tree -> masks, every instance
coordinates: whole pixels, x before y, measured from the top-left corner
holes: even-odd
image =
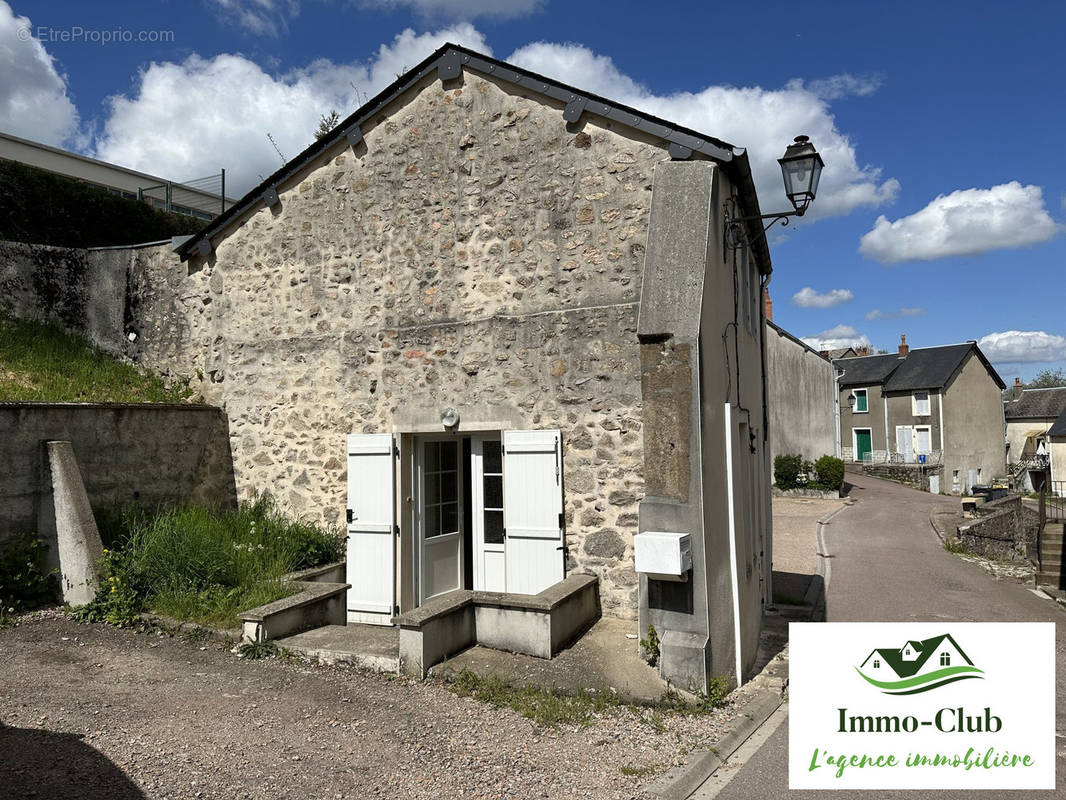
[[[1026,384],[1026,388],[1049,388],[1066,386],[1066,373],[1061,369],[1052,370],[1046,369],[1038,373],[1030,382]]]
[[[340,120],[339,113],[333,108],[329,113],[322,115],[315,133],[316,140],[320,140],[326,136],[336,127]]]

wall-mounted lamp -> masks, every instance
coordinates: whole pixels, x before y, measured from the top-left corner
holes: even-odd
[[[762,236],[778,221],[784,226],[789,225],[789,216],[803,216],[816,195],[820,176],[824,163],[807,136],[796,136],[793,144],[788,145],[783,156],[779,159],[786,195],[794,207],[794,211],[743,217],[737,215],[736,197],[731,197],[724,205],[724,225],[726,245],[733,250],[750,244],[745,223],[755,220],[771,220],[763,228]]]
[[[442,426],[448,429],[453,429],[459,424],[460,416],[457,410],[452,407],[447,407],[442,410],[440,418]]]
[[[855,393],[850,393],[847,399],[847,402],[849,409],[854,410],[857,400]]]

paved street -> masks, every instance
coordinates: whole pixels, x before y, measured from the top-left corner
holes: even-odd
[[[838,514],[826,528],[826,545],[831,558],[831,576],[827,596],[827,621],[935,622],[940,621],[1054,621],[1057,625],[1056,648],[1059,679],[1056,692],[1058,760],[1056,797],[1066,795],[1066,672],[1066,615],[1051,601],[1038,598],[1025,586],[995,579],[977,565],[963,561],[944,550],[929,523],[929,512],[935,504],[958,504],[958,499],[936,497],[885,481],[849,474],[847,480],[855,485],[851,495],[859,502]],[[717,796],[721,799],[812,797],[818,792],[789,792],[787,769],[787,719]],[[853,796],[865,798],[899,798],[899,792],[854,792],[826,791],[825,796],[840,800]],[[1050,797],[1052,792],[981,792],[981,797]],[[937,798],[971,797],[971,792],[936,792]]]

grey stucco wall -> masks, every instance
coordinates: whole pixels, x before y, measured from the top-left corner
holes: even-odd
[[[977,482],[986,484],[1006,472],[1003,405],[999,386],[992,380],[986,368],[972,352],[944,391],[944,431],[945,447],[943,488],[947,491],[954,491],[953,471],[958,470],[960,490],[964,492],[969,488],[968,470],[982,470]]]
[[[835,401],[837,393],[834,367],[828,360],[777,330],[771,325],[766,325],[766,343],[770,446],[771,465],[774,457],[781,454],[799,453],[811,461],[825,454],[835,455]]]
[[[930,428],[931,449],[935,451],[943,450],[940,423],[940,409],[942,398],[938,389],[929,389],[930,415],[914,415],[913,392],[887,394],[884,399],[887,404],[889,446],[890,452],[898,452],[898,444],[896,430],[896,426],[908,426],[913,427],[926,426]]]
[[[35,532],[47,539],[54,534],[54,519],[50,515],[51,499],[50,476],[42,442],[63,439],[71,442],[93,510],[116,509],[130,502],[149,505],[192,501],[211,505],[232,504],[235,498],[226,417],[216,408],[188,406],[93,406],[70,404],[0,404],[0,535],[0,540],[17,532]]]
[[[885,426],[885,400],[880,386],[872,385],[867,387],[857,386],[843,388],[839,391],[841,444],[843,452],[854,447],[853,430],[857,428],[871,428],[873,451],[883,451],[888,449]],[[848,397],[856,389],[867,389],[868,412],[854,412],[849,408]]]

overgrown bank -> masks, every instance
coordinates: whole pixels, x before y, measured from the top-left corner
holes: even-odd
[[[314,524],[285,517],[268,494],[236,510],[214,510],[190,505],[151,513],[131,508],[102,521],[101,534],[107,546],[101,572],[101,587],[96,600],[76,613],[83,620],[130,624],[143,610],[217,627],[236,627],[238,612],[280,599],[299,591],[284,580],[286,573],[342,559],[345,539]]]

